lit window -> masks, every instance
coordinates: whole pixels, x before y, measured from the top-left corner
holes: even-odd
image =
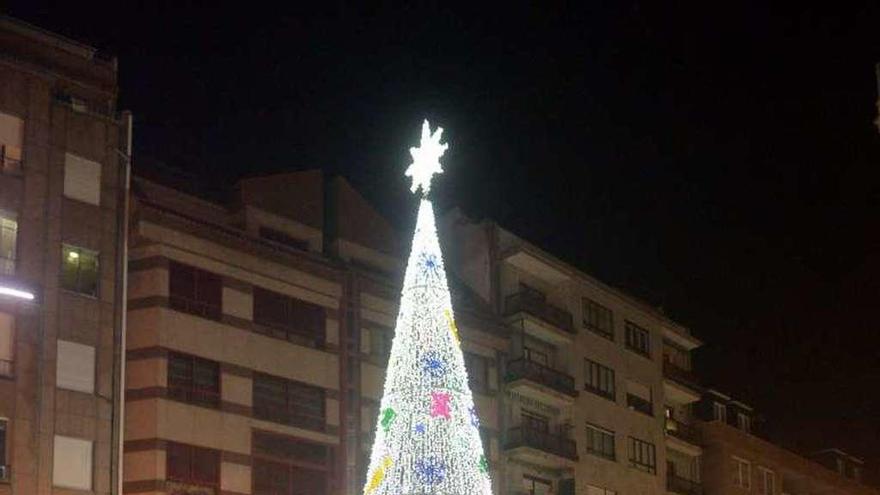
[[[101,164],[70,153],[65,153],[64,196],[69,198],[95,205],[100,205],[101,173]]]
[[[87,393],[94,393],[95,371],[95,347],[62,340],[57,340],[56,386],[59,388]]]
[[[90,296],[98,296],[98,252],[66,244],[63,244],[62,250],[61,288]]]
[[[0,172],[5,174],[18,175],[21,173],[22,148],[23,144],[23,120],[17,117],[8,114],[0,113]]]
[[[0,275],[11,276],[15,274],[16,260],[17,234],[17,222],[15,216],[4,211],[0,210]]]
[[[93,443],[87,440],[56,435],[54,439],[53,485],[59,487],[83,490],[92,490],[92,484]]]
[[[737,457],[733,457],[733,484],[740,487],[749,488],[751,487],[751,464],[745,460]]]

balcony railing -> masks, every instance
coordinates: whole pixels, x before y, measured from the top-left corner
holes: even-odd
[[[1,149],[0,152],[0,174],[18,176],[22,175],[23,167],[21,160],[12,158],[8,156],[4,156]]]
[[[510,449],[521,447],[528,447],[552,454],[572,460],[577,460],[577,451],[575,441],[565,437],[547,432],[527,427],[516,427],[508,429],[506,439],[505,448]]]
[[[701,483],[680,477],[672,473],[667,473],[667,490],[673,493],[685,495],[702,495],[703,493]]]
[[[546,302],[540,295],[529,292],[520,292],[514,294],[508,295],[505,300],[505,315],[511,315],[520,312],[525,312],[569,333],[575,334],[571,314],[563,309],[552,305]]]
[[[627,406],[634,410],[653,417],[653,407],[651,402],[640,397],[632,394],[627,394]]]
[[[508,382],[520,379],[526,379],[548,387],[559,392],[573,397],[577,395],[574,383],[574,378],[569,375],[525,358],[519,358],[508,363],[507,372],[505,377]]]
[[[666,418],[666,433],[694,445],[701,445],[701,438],[698,430],[692,425],[675,420],[670,418]]]
[[[683,368],[668,361],[664,360],[663,363],[663,372],[665,377],[689,387],[700,389],[700,382],[696,375],[691,371]]]

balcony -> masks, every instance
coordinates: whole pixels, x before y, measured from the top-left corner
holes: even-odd
[[[504,316],[511,320],[521,320],[525,331],[539,338],[553,342],[567,344],[571,342],[576,334],[571,314],[563,309],[547,303],[541,294],[525,291],[506,296]]]
[[[653,416],[653,407],[651,402],[640,397],[632,394],[627,394],[627,406],[631,409],[638,412],[645,414],[649,416]]]
[[[7,156],[3,153],[2,146],[0,146],[0,174],[15,176],[21,176],[23,171],[22,160]]]
[[[665,394],[668,399],[676,403],[687,404],[699,401],[702,388],[696,375],[692,371],[687,370],[664,359],[663,363],[664,387]]]
[[[573,377],[565,373],[524,358],[519,358],[508,363],[505,379],[513,388],[517,388],[521,381],[523,386],[539,389],[535,392],[551,395],[546,398],[553,402],[561,401],[568,403],[579,394],[575,389]]]
[[[691,371],[683,368],[668,361],[664,360],[663,363],[663,371],[664,377],[666,377],[689,387],[699,389],[700,387],[700,382],[696,375]]]
[[[514,427],[508,429],[504,446],[510,455],[524,461],[550,468],[573,467],[578,458],[575,440],[571,439],[545,431],[527,427]]]
[[[670,418],[666,418],[666,423],[665,428],[667,435],[669,435],[683,441],[697,446],[701,445],[701,438],[697,429],[692,425],[675,420]]]
[[[703,492],[701,484],[695,481],[680,477],[672,473],[667,473],[667,491],[677,494],[686,495],[702,495]]]

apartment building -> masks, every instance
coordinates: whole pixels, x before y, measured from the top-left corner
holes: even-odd
[[[122,304],[126,180],[130,120],[116,115],[117,63],[90,47],[0,15],[0,494],[115,493],[119,437]]]
[[[403,264],[393,231],[343,179],[327,179],[318,170],[242,180],[229,204],[212,203],[144,179],[134,179],[130,233],[124,485],[125,493],[319,494],[360,494],[364,481],[394,324]],[[508,345],[505,327],[462,287],[453,297],[488,449],[498,451],[497,413],[500,394],[495,364]]]
[[[489,221],[474,222],[454,210],[444,218],[441,237],[450,267],[505,323],[510,333],[510,345],[498,362],[502,385],[500,452],[495,480],[499,494],[571,494],[608,495],[622,493],[655,494],[667,493],[700,494],[701,449],[693,423],[692,405],[701,399],[700,388],[691,372],[690,352],[701,345],[687,330],[648,305],[600,282]]]
[[[860,483],[861,460],[837,449],[829,449],[815,454],[815,461],[797,454],[772,443],[754,434],[753,427],[754,412],[751,407],[716,390],[708,390],[695,409],[697,416],[701,419],[698,423],[704,446],[703,481],[707,493],[722,495],[732,494],[755,493],[762,495],[879,495],[880,491]]]

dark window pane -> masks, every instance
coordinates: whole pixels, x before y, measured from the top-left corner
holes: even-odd
[[[213,319],[219,319],[221,314],[222,300],[222,281],[220,277],[214,274],[172,261],[169,266],[169,295],[171,307],[178,310]]]
[[[185,482],[190,480],[191,452],[189,446],[171,442],[167,444],[166,455],[166,475],[168,480],[180,481]]]

